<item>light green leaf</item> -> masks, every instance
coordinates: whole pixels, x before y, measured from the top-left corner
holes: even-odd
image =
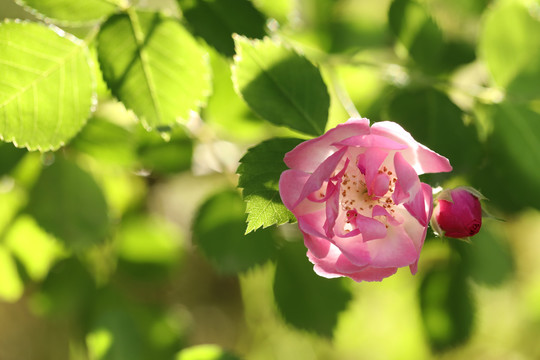
[[[7,22],[0,24],[0,122],[0,138],[5,141],[12,142],[17,146],[40,151],[54,150],[65,144],[84,126],[90,114],[91,106],[95,96],[94,91],[95,82],[88,62],[89,54],[87,46],[71,36],[66,35],[62,30],[34,23]]]
[[[344,287],[342,280],[338,279],[328,279],[318,276],[313,270],[313,266],[306,257],[306,249],[301,241],[288,243],[279,250],[273,287],[276,303],[282,315],[287,322],[298,328],[315,332],[326,337],[331,337],[334,329],[337,324],[339,315],[347,306],[352,297],[350,291]]]
[[[285,126],[304,133],[317,136],[323,134],[327,123],[330,100],[326,86],[317,67],[296,52],[267,38],[261,41],[257,40],[250,40],[236,34],[235,39],[236,50],[235,63],[233,69],[233,79],[236,89],[253,111],[266,120],[277,125]]]
[[[109,15],[115,11],[118,1],[112,0],[86,0],[82,1],[64,0],[15,0],[27,7],[29,11],[39,16],[40,15],[50,19],[64,23],[77,24],[82,23],[95,22]]]
[[[274,234],[270,231],[260,231],[244,235],[245,211],[245,205],[237,191],[227,190],[211,197],[201,206],[195,218],[193,226],[193,235],[194,241],[203,253],[212,263],[216,268],[224,273],[237,273],[248,269],[256,265],[261,264],[274,257],[276,250],[274,243]]]
[[[239,358],[227,352],[218,346],[211,344],[205,344],[203,345],[199,345],[186,348],[181,351],[176,355],[175,360],[239,360]]]
[[[165,131],[178,123],[185,123],[189,119],[191,111],[197,111],[205,102],[210,92],[210,68],[206,56],[192,36],[175,20],[158,13],[148,12],[136,12],[131,9],[126,13],[111,16],[103,25],[98,36],[98,55],[104,79],[114,95],[137,114],[147,129],[154,128]]]
[[[486,14],[480,38],[479,51],[494,79],[496,84],[506,89],[510,95],[526,99],[540,96],[540,61],[540,21],[532,16],[533,11],[526,8],[524,4],[518,1],[498,1]]]
[[[0,297],[3,301],[14,302],[18,300],[22,295],[24,291],[24,285],[17,270],[17,266],[10,252],[2,245],[0,245]]]
[[[67,244],[73,250],[83,250],[104,240],[108,230],[108,208],[102,190],[91,176],[74,163],[57,157],[52,165],[44,168],[36,184],[32,190],[26,211],[33,216],[39,225],[45,230]]]
[[[248,212],[246,234],[261,227],[265,228],[275,224],[279,225],[284,223],[297,221],[294,216],[283,204],[279,194],[279,180],[281,173],[288,168],[283,161],[284,155],[302,141],[299,139],[285,139],[275,138],[261,143],[253,148],[249,149],[240,161],[240,165],[237,172],[240,175],[238,187],[243,188],[243,197],[247,204],[247,214]]]

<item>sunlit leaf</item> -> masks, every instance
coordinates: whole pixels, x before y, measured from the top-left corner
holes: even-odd
[[[118,255],[124,260],[137,263],[153,263],[167,265],[174,264],[178,259],[181,252],[180,246],[181,237],[177,230],[170,224],[158,218],[153,218],[139,216],[123,220],[117,239]]]
[[[241,36],[235,36],[236,49],[235,64],[233,68],[233,79],[236,89],[253,111],[266,120],[274,124],[288,127],[292,129],[312,135],[321,135],[324,131],[328,116],[328,111],[330,100],[326,86],[318,69],[304,57],[289,49],[272,41],[268,38],[253,41]]]
[[[525,8],[524,2],[514,1],[499,1],[488,10],[484,20],[479,47],[480,52],[497,85],[506,88],[510,97],[525,98],[531,98],[540,96],[540,63],[538,59],[540,55],[540,20],[532,16],[534,10]]]
[[[258,264],[261,264],[274,257],[276,250],[274,242],[274,235],[272,231],[259,231],[244,235],[245,221],[245,205],[237,191],[230,190],[219,193],[210,198],[200,207],[194,221],[193,232],[195,243],[217,269],[225,273],[235,273],[243,271]]]
[[[88,49],[85,44],[57,29],[36,23],[6,22],[0,25],[0,73],[2,77],[0,81],[0,137],[5,141],[12,142],[19,147],[25,147],[31,150],[54,150],[68,142],[85,124],[90,114],[94,93],[93,89],[95,82],[88,62],[89,56]]]
[[[0,245],[0,297],[3,301],[14,302],[18,300],[22,296],[24,289],[24,285],[17,270],[17,266],[10,252],[2,245]]]
[[[432,349],[437,352],[447,350],[463,343],[468,340],[471,335],[473,328],[475,308],[466,277],[466,273],[457,259],[453,259],[445,264],[440,264],[426,273],[419,290],[421,313],[427,339]]]
[[[75,250],[83,250],[104,240],[108,229],[108,210],[102,190],[91,176],[74,163],[57,157],[53,164],[44,168],[36,184],[32,190],[26,211],[35,218],[37,222],[43,229],[52,234],[71,248]]]
[[[239,360],[241,359],[233,355],[216,345],[199,345],[186,348],[181,351],[176,355],[175,360]]]
[[[265,34],[266,19],[253,5],[249,0],[178,0],[184,16],[195,34],[201,37],[209,44],[225,55],[230,56],[234,55],[234,43],[232,37],[233,34],[239,34],[251,38],[262,38]]]
[[[33,280],[42,280],[56,261],[64,255],[64,250],[57,240],[42,230],[33,219],[27,216],[20,216],[10,228],[5,240],[7,246],[23,265],[29,277]]]
[[[147,12],[136,12],[130,9],[127,13],[112,16],[103,25],[98,36],[98,55],[104,79],[114,95],[137,114],[146,127],[165,131],[179,123],[186,123],[190,116],[191,111],[197,112],[204,103],[210,91],[210,69],[205,54],[193,38],[176,20],[157,13]]]
[[[313,266],[306,257],[306,249],[301,241],[289,243],[281,249],[278,254],[274,283],[273,287],[276,303],[285,321],[298,328],[308,330],[330,338],[338,321],[339,314],[344,310],[352,297],[350,291],[343,286],[343,282],[339,279],[328,279],[318,276],[313,270]]]
[[[279,225],[284,223],[297,221],[294,216],[283,204],[279,194],[279,180],[281,173],[288,168],[283,161],[284,155],[302,141],[298,139],[283,139],[275,138],[264,142],[248,150],[248,151],[240,161],[240,165],[237,172],[240,175],[238,187],[243,188],[243,197],[247,204],[247,214],[248,212],[246,233],[256,230],[261,227],[265,228],[275,224]]]
[[[64,23],[83,23],[97,21],[111,14],[116,8],[115,3],[118,1],[112,0],[86,0],[82,1],[62,0],[16,0],[29,8],[33,12],[35,11],[39,14],[51,19],[60,21]]]

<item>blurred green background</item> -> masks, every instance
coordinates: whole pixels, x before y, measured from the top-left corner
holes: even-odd
[[[0,360],[159,359],[197,360],[226,359],[515,359],[540,359],[540,174],[540,4],[537,0],[380,0],[169,0],[140,0],[138,7],[159,10],[179,18],[208,55],[213,73],[209,102],[186,128],[178,128],[163,136],[145,131],[133,113],[113,98],[102,80],[98,85],[99,105],[86,126],[68,145],[53,153],[30,152],[0,143]],[[328,129],[346,120],[352,107],[373,121],[393,120],[405,127],[415,138],[450,159],[455,171],[449,175],[423,177],[429,184],[449,187],[466,184],[476,187],[490,199],[483,204],[502,222],[488,218],[471,244],[428,236],[415,277],[406,268],[381,283],[355,283],[348,279],[326,280],[313,274],[295,224],[261,229],[245,236],[245,206],[237,187],[236,166],[247,148],[274,136],[303,136],[260,120],[235,92],[231,79],[232,31],[251,37],[274,36],[295,48],[319,66],[331,96]],[[0,18],[17,18],[48,22],[10,0],[0,0]],[[84,39],[94,25],[57,26]]]

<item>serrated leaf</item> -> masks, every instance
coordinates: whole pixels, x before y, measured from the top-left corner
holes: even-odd
[[[211,197],[200,207],[194,221],[193,228],[193,235],[194,241],[205,255],[217,269],[224,273],[238,273],[273,258],[276,250],[272,231],[260,231],[245,235],[244,231],[245,217],[245,205],[237,191],[227,190]]]
[[[87,46],[83,43],[55,28],[33,23],[7,22],[0,25],[0,90],[0,137],[5,141],[12,142],[19,147],[25,147],[31,150],[55,150],[69,141],[85,124],[90,114],[94,95],[95,82],[88,62],[89,54]]]
[[[57,157],[54,163],[44,169],[31,192],[26,211],[31,215],[44,230],[52,234],[72,249],[78,251],[86,249],[104,240],[108,229],[108,208],[103,194],[99,186],[91,176],[74,163]]]
[[[98,36],[98,55],[104,79],[114,95],[128,107],[134,111],[148,129],[167,130],[177,124],[187,122],[192,111],[197,112],[204,103],[210,92],[210,68],[205,54],[193,38],[176,20],[155,12],[137,12],[131,9],[126,13],[111,16],[103,25]]]
[[[533,17],[533,9],[527,9],[523,3],[516,1],[499,1],[489,9],[486,14],[480,38],[479,51],[497,85],[504,87],[511,96],[520,98],[529,99],[540,96],[540,63],[538,59],[540,55],[540,22],[537,17]]]
[[[279,225],[284,223],[297,221],[294,216],[283,204],[279,194],[279,180],[281,173],[288,168],[283,161],[284,155],[298,145],[303,140],[297,139],[274,138],[263,142],[249,150],[242,158],[237,173],[240,175],[238,187],[243,188],[243,197],[247,204],[247,214],[248,212],[246,234],[261,227],[265,228],[275,224]]]
[[[63,23],[75,24],[95,22],[109,15],[115,11],[117,6],[113,0],[86,0],[82,1],[64,0],[15,0],[28,8],[32,12],[50,19],[59,21]]]
[[[293,326],[320,334],[330,338],[337,323],[339,314],[345,309],[352,296],[349,290],[345,288],[341,279],[326,279],[315,274],[313,266],[306,257],[306,249],[301,241],[287,243],[279,252],[278,255],[273,289],[276,303],[284,319]]]
[[[253,38],[262,38],[265,34],[266,19],[253,5],[251,1],[247,0],[178,0],[183,15],[196,35],[201,37],[209,44],[221,53],[227,56],[234,56],[234,44],[232,34],[238,34]]]
[[[327,123],[330,100],[326,86],[318,69],[304,57],[294,51],[274,42],[268,38],[261,41],[248,39],[239,35],[235,36],[236,53],[233,70],[233,79],[236,90],[243,98],[253,111],[266,120],[274,124],[288,127],[301,132],[315,136],[323,134]]]

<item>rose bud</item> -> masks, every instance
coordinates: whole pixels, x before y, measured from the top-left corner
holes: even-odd
[[[370,127],[368,118],[349,120],[319,137],[302,143],[285,155],[284,161],[290,169],[282,172],[279,183],[280,195],[284,204],[295,216],[304,238],[308,258],[314,265],[314,271],[321,276],[331,278],[346,276],[356,281],[379,281],[394,274],[401,267],[409,266],[411,273],[416,273],[418,260],[422,249],[433,208],[432,188],[419,180],[418,175],[425,173],[447,172],[452,170],[448,160],[419,143],[398,124],[391,122],[379,122]]]
[[[438,197],[438,203],[434,210],[432,221],[432,227],[438,235],[454,238],[467,238],[478,233],[481,227],[482,221],[482,208],[479,200],[484,199],[481,193],[472,188],[466,187],[459,187],[454,189],[442,191]]]

